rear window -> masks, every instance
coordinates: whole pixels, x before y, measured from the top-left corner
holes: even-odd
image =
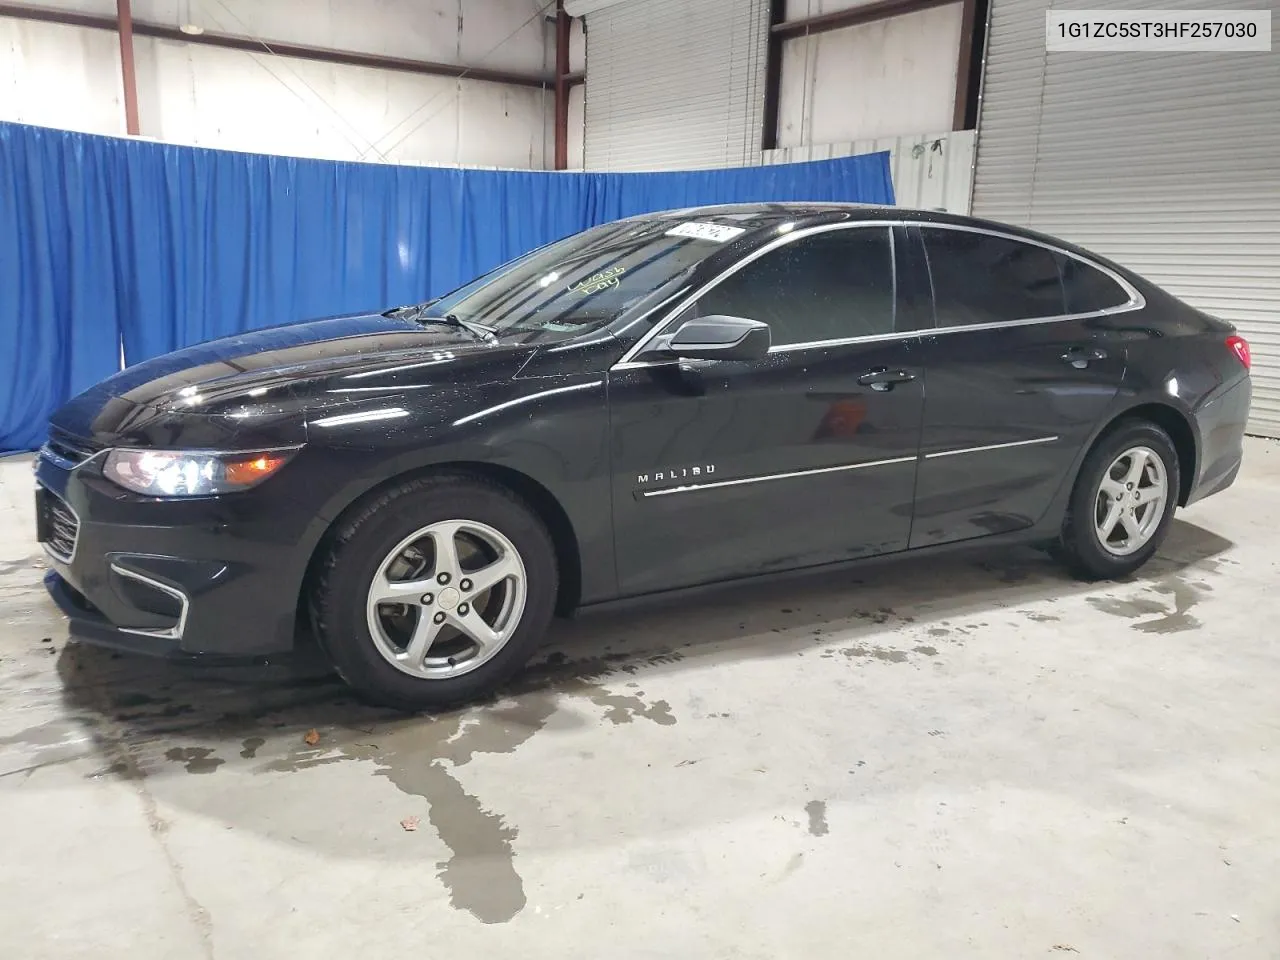
[[[1062,256],[1064,289],[1067,312],[1072,314],[1093,312],[1122,306],[1129,301],[1130,297],[1127,291],[1109,275],[1098,269],[1072,257]]]

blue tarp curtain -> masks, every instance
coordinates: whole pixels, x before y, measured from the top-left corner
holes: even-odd
[[[776,200],[894,202],[887,153],[807,163],[700,171],[625,174],[498,171],[331,162],[191,148],[0,123],[0,450],[32,449],[43,440],[46,418],[66,399],[118,370],[121,341],[129,364],[199,341],[274,324],[426,300],[540,244],[600,223],[643,212],[717,202]]]

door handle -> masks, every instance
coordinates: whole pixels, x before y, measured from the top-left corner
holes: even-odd
[[[857,381],[860,385],[869,386],[875,391],[884,392],[892,389],[895,384],[913,381],[916,375],[901,369],[893,370],[881,367],[869,371],[858,377]]]
[[[1063,354],[1060,359],[1077,369],[1086,369],[1091,361],[1102,360],[1107,357],[1106,351],[1100,348],[1073,347]]]

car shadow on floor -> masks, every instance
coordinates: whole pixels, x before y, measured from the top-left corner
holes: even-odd
[[[1061,619],[1051,611],[1060,600],[1085,593],[1103,596],[1124,584],[1078,582],[1041,551],[1021,549],[996,553],[965,552],[924,559],[902,558],[876,564],[722,587],[695,595],[593,613],[554,624],[545,651],[487,706],[532,697],[583,695],[607,706],[610,696],[601,684],[722,661],[793,656],[839,643],[847,654],[902,661],[987,625],[983,617],[1002,614],[1040,623]],[[406,719],[401,714],[359,703],[327,666],[305,636],[297,653],[276,663],[249,667],[206,667],[130,657],[74,643],[65,646],[57,663],[66,708],[102,735],[128,743],[153,743],[198,732],[202,740],[230,741],[328,726],[357,730]],[[1130,582],[1160,585],[1219,573],[1230,541],[1184,520],[1176,520],[1159,554]]]

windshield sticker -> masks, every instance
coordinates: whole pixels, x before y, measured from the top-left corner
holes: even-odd
[[[719,243],[725,242],[745,232],[745,228],[708,223],[691,221],[679,225],[667,231],[666,236],[679,236],[707,240]]]
[[[585,295],[597,293],[609,288],[618,286],[620,275],[625,272],[626,268],[622,266],[614,266],[595,274],[580,281],[571,287],[571,291]]]

